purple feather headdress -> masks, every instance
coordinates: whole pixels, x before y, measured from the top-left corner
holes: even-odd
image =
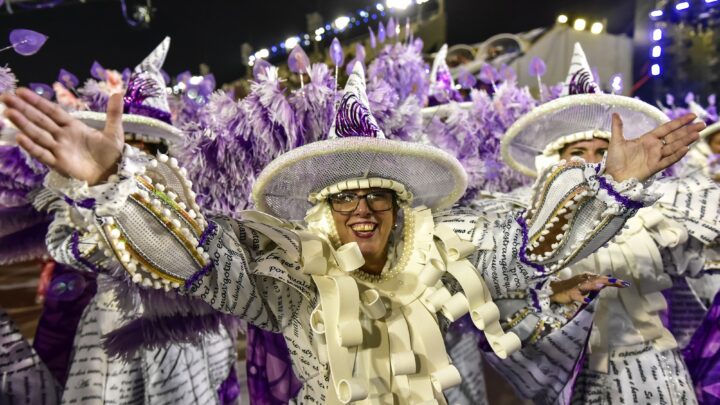
[[[282,88],[276,74],[268,74],[256,82],[252,82],[250,94],[241,101],[242,107],[247,113],[247,118],[250,132],[248,133],[252,148],[253,163],[257,173],[277,156],[304,143],[298,134],[297,125],[295,121],[295,113]]]
[[[83,86],[78,89],[78,92],[82,101],[88,109],[88,110],[98,112],[105,112],[107,109],[107,105],[109,98],[109,93],[102,88],[99,82],[93,79],[88,79]]]
[[[27,196],[29,192],[42,186],[42,182],[47,170],[47,169],[16,146],[1,145],[0,148],[0,180],[0,207],[10,207],[24,205],[29,203]]]
[[[289,101],[295,113],[295,121],[298,126],[298,135],[305,143],[309,143],[326,138],[334,117],[335,102],[339,93],[335,89],[335,82],[330,70],[325,64],[313,64],[309,69],[310,83],[293,93]]]
[[[251,139],[252,134],[244,104],[233,100],[230,95],[220,92],[216,92],[210,96],[208,103],[200,109],[193,109],[194,119],[181,121],[176,123],[185,133],[184,143],[178,146],[174,153],[188,172],[188,176],[193,182],[197,197],[198,204],[209,213],[232,216],[251,207],[250,193],[255,177],[256,168],[253,159],[253,145]]]
[[[413,93],[407,97],[402,98],[395,88],[382,79],[373,77],[369,79],[367,91],[370,107],[380,127],[389,139],[398,139],[408,141],[417,140],[422,131],[421,101]]]
[[[492,96],[485,91],[473,90],[471,94],[471,105],[469,109],[464,109],[455,104],[448,105],[450,112],[444,120],[434,116],[426,126],[425,132],[429,140],[434,144],[448,151],[458,158],[468,172],[470,187],[461,201],[469,201],[477,198],[480,191],[491,192],[508,192],[521,186],[529,184],[529,179],[512,169],[502,160],[500,151],[502,137],[510,126],[518,119],[537,105],[527,88],[520,88],[513,79],[499,85]]]
[[[409,44],[398,43],[394,44],[388,44],[384,46],[375,59],[368,67],[368,77],[371,79],[382,79],[393,88],[397,92],[401,99],[405,99],[411,94],[418,98],[422,104],[424,104],[428,93],[429,83],[427,72],[429,68],[422,58],[421,51],[413,44]]]

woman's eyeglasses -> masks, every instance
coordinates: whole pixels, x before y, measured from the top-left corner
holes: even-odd
[[[394,207],[395,193],[388,191],[372,191],[364,195],[360,195],[350,192],[342,192],[328,196],[328,201],[334,211],[341,213],[351,213],[358,208],[360,200],[364,199],[369,209],[374,212],[381,212],[390,210]]]

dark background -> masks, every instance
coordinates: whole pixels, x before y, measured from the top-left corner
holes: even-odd
[[[0,7],[0,47],[5,46],[9,31],[16,28],[26,28],[40,31],[50,37],[44,48],[34,56],[22,57],[11,51],[0,53],[0,65],[8,64],[16,73],[22,83],[55,81],[59,68],[64,67],[82,78],[88,77],[91,63],[97,59],[103,66],[120,70],[127,66],[134,66],[166,35],[170,35],[173,41],[165,68],[172,75],[189,69],[197,74],[201,63],[207,64],[219,83],[228,82],[243,76],[245,72],[240,49],[244,41],[259,49],[306,30],[306,14],[316,11],[323,15],[324,21],[329,22],[336,17],[375,3],[367,0],[254,1],[208,0],[196,1],[174,0],[155,0],[152,5],[156,10],[149,28],[140,30],[131,27],[124,21],[119,0],[88,0],[84,3],[68,0],[54,8],[29,10],[14,6],[15,14],[9,15],[4,7]],[[478,42],[494,34],[504,32],[519,32],[553,24],[558,13],[567,13],[571,18],[584,17],[590,22],[607,18],[608,32],[632,35],[635,2],[630,0],[583,1],[579,0],[446,0],[448,43]]]

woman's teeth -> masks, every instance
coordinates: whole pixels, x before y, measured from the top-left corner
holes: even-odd
[[[376,224],[368,223],[358,223],[360,224],[355,224],[351,226],[351,230],[358,232],[370,232],[375,230]]]

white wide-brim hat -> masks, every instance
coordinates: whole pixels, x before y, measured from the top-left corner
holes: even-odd
[[[138,134],[161,138],[169,143],[178,143],[183,139],[183,135],[182,131],[167,123],[161,120],[154,118],[136,114],[122,114],[122,120],[123,128],[126,133]],[[76,111],[70,113],[73,117],[93,128],[101,130],[105,127],[107,117],[106,113],[90,111]]]
[[[467,186],[467,176],[459,161],[444,151],[428,145],[386,139],[370,112],[365,89],[365,82],[363,68],[358,62],[350,76],[334,122],[327,140],[320,141],[294,149],[278,157],[261,172],[253,188],[253,198],[257,209],[285,219],[300,220],[313,205],[309,198],[330,186],[350,180],[373,179],[384,179],[399,183],[413,196],[413,205],[423,205],[435,210],[449,207],[463,195]]]
[[[635,139],[656,128],[669,120],[666,114],[657,108],[640,100],[620,95],[603,94],[594,82],[584,53],[580,45],[576,44],[569,74],[561,97],[541,105],[519,119],[511,126],[503,137],[501,147],[502,159],[514,169],[526,175],[533,177],[537,176],[536,165],[536,158],[546,152],[546,148],[562,139],[570,142],[587,138],[586,134],[601,133],[609,134],[612,130],[612,114],[617,113],[623,121],[623,134],[626,139]]]

